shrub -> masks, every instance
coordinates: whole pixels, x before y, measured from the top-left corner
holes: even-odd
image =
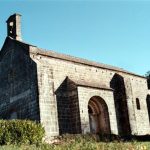
[[[42,142],[42,138],[43,138],[45,133],[44,129],[41,124],[32,121],[24,120],[0,120],[0,143],[1,145],[16,144],[40,144]]]

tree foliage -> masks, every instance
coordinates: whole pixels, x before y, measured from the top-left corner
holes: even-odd
[[[150,71],[149,71],[147,72],[146,72],[145,76],[147,79],[148,89],[150,89]]]
[[[0,143],[1,145],[14,144],[38,144],[42,142],[42,138],[43,138],[45,133],[44,129],[41,124],[32,121],[22,120],[0,120]]]

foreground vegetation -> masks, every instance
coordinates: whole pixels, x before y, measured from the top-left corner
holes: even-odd
[[[111,136],[105,135],[107,136],[101,135],[102,136],[94,135],[65,135],[57,137],[54,141],[48,141],[52,144],[47,144],[43,141],[45,133],[44,129],[41,124],[32,121],[22,120],[7,120],[9,121],[4,120],[0,120],[0,150],[150,150],[150,142],[138,142],[135,140],[128,142],[123,141],[121,137],[115,136],[116,135]],[[107,141],[108,139],[112,141],[114,142]],[[104,141],[106,142],[102,142],[102,140]]]
[[[32,121],[24,120],[0,120],[0,145],[20,144],[39,144],[41,143],[43,138],[45,134],[44,128],[43,128],[41,124]]]
[[[136,142],[138,141],[127,142],[119,141],[121,142],[116,141],[112,142],[100,142],[96,141],[95,137],[90,135],[81,136],[81,135],[72,136],[70,135],[66,135],[64,136],[59,138],[56,143],[51,144],[47,144],[31,145],[12,145],[2,146],[1,145],[0,150],[150,150],[150,142]]]

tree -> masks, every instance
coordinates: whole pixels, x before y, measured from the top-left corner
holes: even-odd
[[[147,79],[148,89],[150,89],[150,71],[149,71],[147,72],[146,72],[145,76]]]

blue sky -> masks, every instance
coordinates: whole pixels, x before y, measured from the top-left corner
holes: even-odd
[[[5,22],[10,15],[14,13],[20,13],[22,16],[22,37],[24,41],[45,49],[54,50],[58,52],[75,56],[99,62],[116,66],[138,74],[143,75],[150,69],[150,1],[122,0],[87,0],[54,0],[56,1],[46,0],[0,0],[0,46],[1,48],[6,36],[6,24]]]

